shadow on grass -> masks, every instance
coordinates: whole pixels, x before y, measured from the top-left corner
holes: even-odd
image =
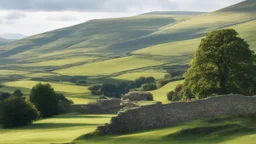
[[[78,115],[69,114],[65,115],[60,115],[53,118],[55,118],[59,119],[57,118],[70,119],[68,118],[72,119],[79,118],[79,119],[83,118],[87,119],[92,118],[110,118],[113,116],[109,115]]]
[[[36,129],[39,130],[43,129],[41,130],[45,129],[49,130],[50,129],[67,128],[72,127],[80,127],[93,126],[97,126],[100,124],[94,124],[78,123],[35,123],[35,124],[23,127],[20,127],[16,129],[23,130],[32,130]]]

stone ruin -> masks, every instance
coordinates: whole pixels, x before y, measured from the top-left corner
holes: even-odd
[[[256,113],[256,96],[249,97],[240,95],[228,95],[224,96],[213,97],[207,99],[188,102],[179,102],[167,104],[157,103],[152,105],[142,106],[136,109],[132,109],[124,112],[120,112],[117,116],[112,118],[110,124],[106,124],[105,126],[101,126],[97,128],[97,131],[103,134],[121,134],[150,129],[172,126],[179,123],[184,122],[206,118],[211,118],[219,116],[228,115],[251,114]]]

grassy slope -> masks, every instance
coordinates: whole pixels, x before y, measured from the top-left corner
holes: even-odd
[[[95,20],[91,21],[71,27],[58,30],[34,36],[12,43],[5,47],[0,47],[0,49],[6,50],[0,53],[0,55],[6,57],[11,56],[15,59],[14,55],[19,54],[19,58],[24,58],[29,56],[33,57],[46,53],[66,50],[71,49],[90,49],[91,51],[100,52],[103,47],[114,44],[118,42],[134,39],[144,36],[156,31],[160,28],[167,25],[190,18],[192,16],[174,16],[165,14],[163,15],[141,15],[133,17],[114,19],[109,19]]]
[[[89,64],[84,65],[80,66],[73,67],[66,69],[55,71],[58,73],[64,75],[71,75],[88,76],[107,75],[109,75],[120,72],[130,70],[147,67],[150,66],[160,65],[164,63],[160,61],[148,60],[140,57],[132,56],[128,56],[130,57],[125,57],[114,59],[108,60],[106,61]]]
[[[158,129],[159,130],[154,130],[119,136],[109,136],[101,137],[103,136],[97,137],[98,136],[92,137],[85,137],[84,140],[77,141],[76,143],[81,144],[95,144],[93,143],[102,144],[120,144],[118,143],[127,144],[137,143],[144,144],[171,144],[169,143],[176,144],[217,144],[215,143],[224,144],[251,144],[255,143],[256,139],[256,127],[254,123],[256,119],[248,116],[249,117],[223,117],[212,119],[201,120],[182,124],[168,128]]]
[[[109,121],[112,116],[113,115],[86,115],[72,114],[68,114],[66,115],[60,115],[53,118],[46,119],[42,120],[40,120],[29,126],[22,127],[13,129],[1,129],[0,127],[0,143],[4,144],[11,143],[20,143],[24,144],[33,143],[41,144],[58,143],[65,143],[73,141],[76,138],[81,135],[85,133],[88,133],[94,131],[97,126],[105,123]]]
[[[8,44],[9,43],[15,41],[13,40],[1,38],[0,39],[0,45]]]
[[[183,80],[179,81],[177,81],[171,82],[159,89],[154,91],[151,91],[152,95],[153,94],[155,102],[156,101],[160,101],[164,103],[167,103],[168,102],[167,97],[167,93],[174,90],[178,84],[182,84],[183,82]]]
[[[91,96],[87,86],[78,86],[70,83],[66,83],[48,82],[41,82],[44,83],[50,83],[51,85],[56,91],[64,93],[65,96],[70,99],[76,104],[84,104],[90,102],[97,101],[95,100],[99,97],[95,96]],[[18,80],[20,81],[15,81],[7,82],[3,83],[4,87],[0,88],[0,92],[1,91],[12,93],[16,90],[19,89],[26,95],[28,95],[30,91],[33,86],[40,82],[41,81],[22,80]]]

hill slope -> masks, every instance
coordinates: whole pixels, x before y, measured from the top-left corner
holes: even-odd
[[[156,31],[160,28],[164,26],[180,22],[188,19],[194,15],[179,15],[161,14],[151,13],[153,14],[141,15],[132,17],[113,19],[109,19],[93,20],[85,23],[70,27],[30,37],[26,39],[21,40],[11,44],[5,47],[0,47],[0,49],[4,49],[5,51],[0,53],[0,56],[5,57],[14,56],[12,55],[20,54],[24,57],[28,56],[30,52],[31,53],[39,55],[40,54],[66,50],[69,49],[82,49],[87,50],[93,52],[98,52],[110,45],[129,40],[136,39],[141,37],[152,33]]]
[[[0,37],[0,45],[7,44],[15,40],[5,39]]]
[[[254,33],[256,32],[256,9],[254,9],[256,1],[252,0],[248,0],[221,10],[209,13],[173,12],[153,12],[133,17],[109,19],[94,20],[74,26],[57,30],[34,36],[14,42],[4,46],[0,46],[0,69],[8,71],[25,71],[29,73],[25,75],[6,73],[0,76],[0,80],[5,81],[41,78],[46,75],[45,81],[53,81],[69,82],[69,79],[79,76],[85,79],[90,84],[96,83],[111,82],[117,79],[123,79],[133,80],[140,76],[147,75],[152,72],[158,79],[169,72],[182,74],[188,68],[188,64],[199,44],[201,38],[210,31],[225,28],[235,28],[245,40],[248,41],[252,49],[256,50],[256,37]],[[131,74],[131,76],[126,75]]]

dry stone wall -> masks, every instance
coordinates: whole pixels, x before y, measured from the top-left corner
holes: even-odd
[[[192,120],[196,120],[204,118],[210,118],[225,115],[232,115],[247,114],[256,113],[256,96],[250,97],[239,95],[229,95],[225,96],[212,97],[208,99],[195,101],[191,102],[180,102],[168,104],[163,105],[162,103],[158,103],[153,105],[145,106],[135,109],[129,110],[125,112],[121,112],[117,117],[113,117],[110,124],[103,126],[98,127],[98,131],[102,133],[109,134],[120,134],[149,129],[175,125],[175,124],[183,122],[187,122]]]

